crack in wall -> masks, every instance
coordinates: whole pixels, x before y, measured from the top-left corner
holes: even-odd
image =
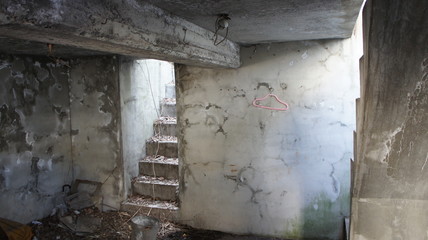
[[[226,179],[234,181],[236,184],[234,192],[238,191],[239,187],[245,187],[250,190],[251,193],[250,202],[257,204],[259,203],[256,198],[256,195],[264,191],[261,189],[255,188],[248,183],[248,179],[243,174],[247,172],[245,171],[252,171],[251,175],[253,175],[256,170],[250,165],[251,166],[244,167],[239,170],[237,174],[238,175],[223,175]]]
[[[334,174],[335,174],[335,170],[334,163],[332,163],[330,164],[332,169],[329,175],[331,177],[332,181],[333,192],[337,194],[338,192],[339,194],[339,190],[340,188],[339,183],[337,179]]]

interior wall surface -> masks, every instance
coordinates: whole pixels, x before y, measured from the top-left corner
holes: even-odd
[[[0,217],[25,223],[49,215],[57,205],[61,203],[63,185],[72,184],[75,179],[89,180],[102,183],[101,200],[103,210],[118,209],[122,200],[126,197],[126,189],[130,187],[130,178],[138,174],[138,160],[144,156],[144,144],[147,138],[153,135],[153,122],[156,118],[160,100],[165,96],[165,84],[174,80],[173,65],[167,62],[151,60],[136,60],[124,61],[112,56],[84,57],[70,60],[61,65],[51,59],[40,57],[24,57],[1,55],[0,61]],[[122,97],[119,91],[119,80]],[[149,88],[149,80],[153,87]],[[127,179],[129,186],[124,184]]]
[[[160,102],[165,96],[165,84],[174,82],[174,65],[168,62],[156,60],[137,60],[122,58],[120,66],[120,89],[122,124],[122,145],[124,162],[125,196],[131,194],[131,178],[138,176],[138,162],[146,155],[145,150],[145,141],[154,135],[153,123],[159,117],[160,111]]]
[[[349,216],[350,196],[350,160],[353,155],[353,131],[355,127],[355,99],[359,93],[358,58],[354,39],[341,40],[307,41],[253,46],[241,49],[242,68],[236,69],[208,69],[181,65],[177,66],[179,143],[180,171],[180,210],[182,222],[195,227],[244,234],[266,235],[294,239],[339,239],[344,216]],[[252,105],[253,99],[263,97],[271,92],[289,104],[289,111],[279,111],[257,108]],[[271,97],[259,103],[266,106],[283,107]]]
[[[72,178],[70,124],[70,114],[68,72],[67,67],[58,65],[49,59],[37,57],[23,57],[0,55],[0,217],[9,219],[24,223],[50,214],[62,192],[62,185],[71,183]]]
[[[362,74],[361,100],[358,106],[357,153],[352,204],[351,237],[355,240],[413,239],[417,240],[428,239],[428,165],[428,47],[428,20],[427,16],[428,2],[423,0],[401,1],[371,0],[365,6],[363,19],[364,33],[364,55],[361,68]]]
[[[121,144],[121,120],[119,86],[119,59],[115,57],[92,57],[75,59],[71,62],[70,77],[70,98],[71,120],[71,146],[74,171],[74,179],[80,179],[94,181],[102,183],[101,191],[102,197],[102,209],[119,209],[121,201],[125,199],[124,192],[123,163]]]

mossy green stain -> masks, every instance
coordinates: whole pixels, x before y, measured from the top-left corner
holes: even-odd
[[[286,229],[288,229],[284,232],[283,237],[287,239],[300,239],[302,235],[303,225],[301,221],[296,216],[296,218],[289,220],[288,221],[286,225]]]
[[[343,217],[349,215],[350,202],[349,193],[343,189],[337,200],[333,201],[328,197],[326,193],[321,193],[310,202],[303,210],[300,218],[297,217],[288,221],[285,227],[286,231],[283,233],[283,237],[289,239],[295,239],[332,240],[338,239],[342,224]],[[317,204],[317,208],[313,207]]]

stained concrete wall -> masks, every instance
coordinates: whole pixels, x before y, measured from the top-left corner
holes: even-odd
[[[164,84],[173,81],[174,76],[172,63],[153,60],[127,60],[109,56],[75,58],[64,65],[57,65],[49,58],[2,56],[0,58],[0,216],[25,223],[49,215],[58,202],[64,184],[70,184],[76,179],[90,180],[102,183],[102,192],[101,206],[103,210],[118,209],[121,201],[125,199],[129,189],[131,178],[138,174],[138,160],[145,155],[144,141],[153,135],[153,122],[156,118],[160,100],[164,97],[165,91]]]
[[[180,210],[182,222],[196,227],[245,234],[267,235],[295,239],[339,239],[343,218],[349,214],[350,159],[353,153],[352,134],[355,127],[355,99],[358,95],[358,54],[353,50],[354,40],[349,40],[310,41],[256,46],[242,49],[242,67],[236,70],[210,69],[186,66],[179,66],[177,71],[178,103],[180,174]],[[271,92],[290,105],[289,111],[282,112],[252,107],[252,101],[257,97],[262,97]],[[280,106],[270,99],[262,103],[271,106]]]
[[[120,124],[119,71],[119,60],[114,57],[102,57],[80,58],[69,61],[64,65],[57,65],[52,59],[31,57],[2,56],[0,64],[0,211],[0,217],[11,219],[25,223],[48,215],[57,204],[64,184],[71,184],[76,179],[92,180],[103,183],[102,190],[102,203],[103,209],[119,208],[120,202],[124,200],[123,187],[123,171]]]
[[[160,102],[165,96],[165,84],[174,82],[174,66],[172,63],[155,60],[134,60],[122,58],[120,68],[120,87],[122,126],[122,145],[124,162],[125,196],[131,194],[131,178],[138,176],[138,161],[146,155],[145,150],[145,141],[153,135],[153,122],[159,117],[160,109]]]
[[[50,213],[54,205],[54,199],[62,190],[62,185],[71,183],[72,177],[71,155],[70,120],[68,70],[65,66],[55,65],[51,60],[43,58],[17,57],[1,55],[0,60],[0,209],[0,217],[11,219],[25,223],[31,220],[45,216]]]
[[[119,89],[119,59],[115,57],[96,57],[92,58],[82,58],[71,61],[70,78],[70,97],[72,145],[71,145],[75,179],[81,179],[94,181],[103,183],[101,190],[103,195],[102,204],[102,209],[107,209],[112,208],[119,209],[121,200],[124,200],[123,189],[123,166],[121,146],[121,119]]]
[[[362,63],[362,91],[358,108],[357,151],[353,195],[351,238],[355,240],[428,239],[428,165],[428,48],[428,20],[427,16],[428,4],[425,0],[399,1],[376,0],[367,2],[364,11],[364,55]]]

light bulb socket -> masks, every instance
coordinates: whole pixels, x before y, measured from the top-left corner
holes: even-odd
[[[229,16],[227,15],[229,14],[219,14],[217,15],[216,28],[219,29],[225,29],[229,27],[229,20],[231,20]]]

